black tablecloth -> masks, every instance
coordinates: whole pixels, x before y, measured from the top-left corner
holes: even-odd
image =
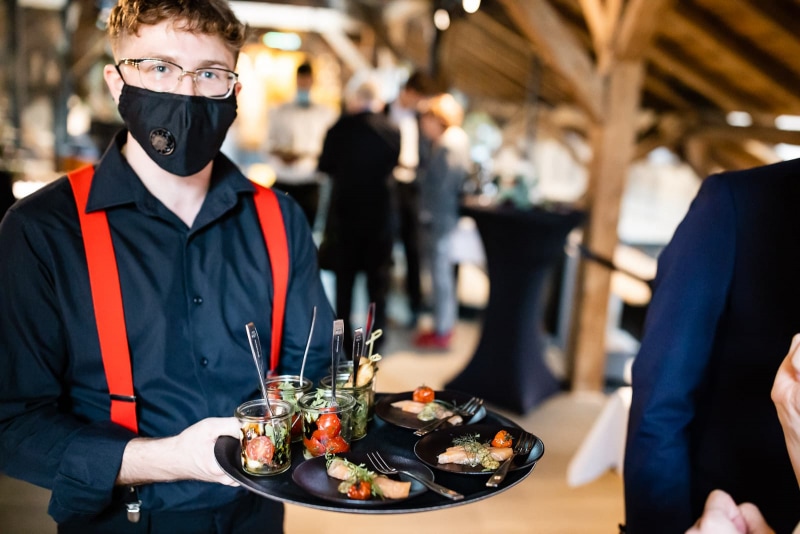
[[[548,276],[562,254],[567,234],[585,220],[585,212],[574,210],[517,209],[510,207],[479,207],[471,205],[462,207],[462,214],[474,218],[483,242],[487,260],[490,289],[489,301],[485,311],[480,342],[468,366],[447,385],[447,389],[466,391],[484,398],[488,403],[524,414],[542,400],[560,389],[560,384],[544,362],[543,299]]]

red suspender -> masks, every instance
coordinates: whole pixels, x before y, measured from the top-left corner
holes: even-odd
[[[270,373],[274,374],[277,368],[282,338],[289,274],[289,255],[287,237],[277,197],[273,190],[254,184],[257,188],[254,198],[271,266],[274,290],[272,317],[270,364]]]
[[[116,423],[134,432],[138,431],[131,365],[117,266],[105,210],[86,213],[86,209],[94,168],[87,166],[72,172],[68,176],[76,200],[87,260],[93,302],[99,337],[100,347],[111,400],[111,420]]]
[[[93,302],[104,368],[111,398],[111,421],[138,433],[130,354],[124,317],[117,264],[105,211],[85,212],[94,171],[93,166],[87,166],[67,174],[76,200],[86,254]],[[289,271],[289,259],[288,244],[282,215],[276,195],[272,190],[256,185],[255,203],[272,270],[274,293],[272,317],[272,337],[270,363],[270,372],[274,372],[278,364],[281,345]]]

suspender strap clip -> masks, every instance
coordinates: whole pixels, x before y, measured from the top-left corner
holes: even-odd
[[[124,503],[127,510],[127,518],[130,523],[138,523],[141,517],[141,501],[138,496],[138,489],[134,486],[130,486],[124,500]]]

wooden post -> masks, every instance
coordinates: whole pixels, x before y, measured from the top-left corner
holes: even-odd
[[[593,151],[587,200],[589,218],[584,230],[584,243],[591,251],[612,259],[618,239],[617,229],[622,194],[625,186],[629,165],[635,149],[635,126],[644,76],[644,64],[642,60],[616,61],[609,70],[604,105],[603,122],[594,121],[590,131]],[[572,390],[601,390],[604,384],[606,360],[605,337],[610,290],[611,272],[598,264],[582,261],[576,306],[578,315],[574,343],[574,358],[571,371]]]

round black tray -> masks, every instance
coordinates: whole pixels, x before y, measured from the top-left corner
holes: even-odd
[[[218,439],[215,446],[215,456],[221,467],[244,487],[260,495],[278,501],[329,511],[366,514],[393,514],[429,511],[461,505],[485,499],[502,492],[522,482],[533,470],[538,460],[544,453],[544,445],[538,437],[530,458],[536,459],[529,467],[509,472],[504,482],[497,488],[490,488],[485,485],[491,473],[481,476],[457,474],[435,470],[435,482],[464,494],[464,500],[453,501],[429,491],[405,500],[368,507],[334,503],[311,495],[295,483],[292,478],[293,471],[304,459],[302,453],[303,443],[293,443],[291,469],[279,475],[266,477],[251,476],[243,472],[240,461],[240,448],[238,440],[225,436]],[[413,451],[415,443],[421,438],[414,435],[412,430],[396,427],[376,417],[369,423],[367,436],[351,444],[352,450],[358,452],[378,451],[385,453],[416,459]],[[489,410],[482,423],[498,424],[512,428],[519,427],[513,421]]]

